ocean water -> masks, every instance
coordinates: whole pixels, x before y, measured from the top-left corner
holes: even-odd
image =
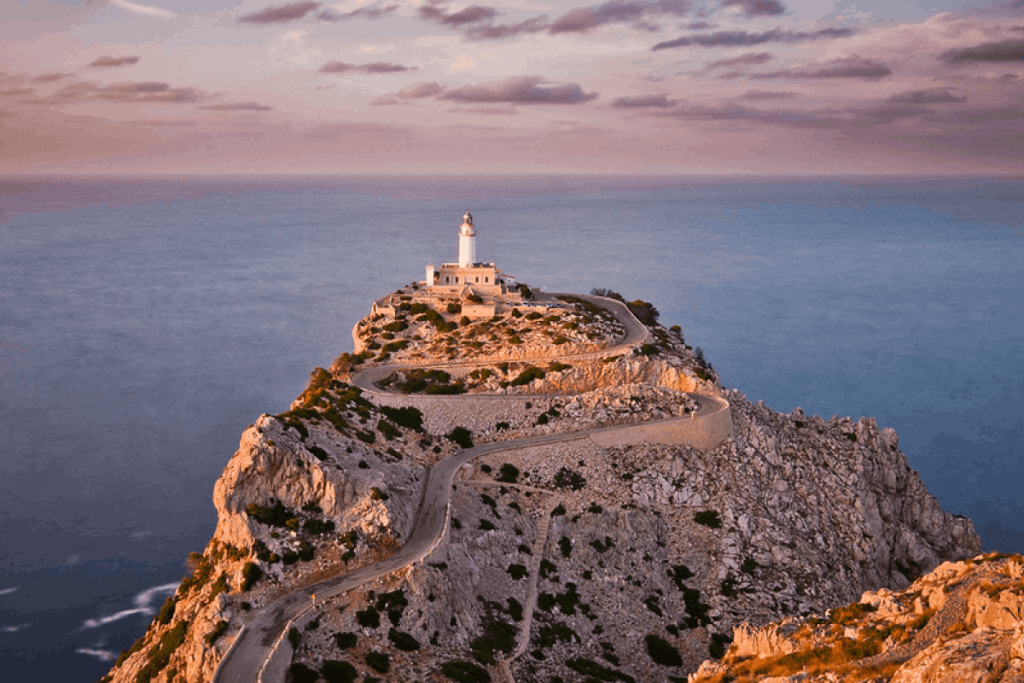
[[[524,281],[551,291],[583,291],[602,286],[655,303],[665,324],[680,324],[688,343],[703,348],[725,383],[778,410],[873,417],[900,432],[902,449],[946,510],[973,517],[987,549],[1024,552],[1024,183],[998,180],[807,180],[790,182],[656,179],[310,179],[76,180],[0,179],[0,670],[4,681],[95,681],[139,634],[185,571],[183,558],[209,540],[215,521],[211,489],[244,428],[264,412],[280,413],[301,390],[311,369],[352,348],[350,330],[374,298],[422,276],[425,263],[453,259],[462,211],[471,208],[478,224],[478,254]]]

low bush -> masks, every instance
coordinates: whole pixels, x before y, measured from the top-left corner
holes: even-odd
[[[212,644],[218,640],[228,629],[229,625],[227,621],[223,620],[219,620],[215,625],[212,631],[206,635],[205,640],[206,644]]]
[[[645,642],[648,654],[654,662],[660,665],[668,667],[678,667],[682,665],[682,658],[678,650],[665,640],[657,635],[650,634],[645,637]]]
[[[156,623],[162,625],[169,624],[174,615],[177,600],[176,600],[175,596],[168,597],[158,613],[156,619]]]
[[[242,572],[242,582],[241,589],[244,593],[248,591],[262,578],[263,573],[259,565],[254,562],[247,562],[244,566]]]
[[[388,406],[381,406],[380,410],[389,420],[402,427],[423,433],[423,415],[420,410],[412,406],[396,408]]]
[[[364,628],[378,628],[380,625],[380,613],[372,606],[368,606],[366,609],[355,612],[356,620],[359,625]]]
[[[246,509],[247,514],[258,522],[268,526],[279,527],[286,527],[289,520],[296,518],[295,513],[291,510],[283,505],[280,501],[275,501],[272,507],[261,506],[255,503],[249,504]]]
[[[557,488],[568,489],[575,491],[582,489],[586,484],[586,479],[579,473],[567,467],[561,467],[554,477],[554,483]]]
[[[459,683],[490,683],[491,679],[490,675],[487,670],[480,666],[471,662],[461,661],[447,662],[441,666],[441,673],[448,678]]]
[[[518,629],[513,625],[493,619],[486,623],[483,634],[472,640],[470,645],[474,659],[482,664],[491,665],[496,663],[494,652],[499,651],[509,654],[515,646],[515,639]]]
[[[321,666],[320,671],[320,676],[328,683],[355,683],[358,676],[358,671],[351,663],[343,661],[333,660],[325,660]]]
[[[509,565],[507,571],[514,580],[522,579],[528,575],[528,571],[525,565],[514,563]]]
[[[420,643],[409,633],[397,631],[395,628],[391,628],[388,633],[388,637],[398,650],[405,651],[415,651],[420,649]]]
[[[385,653],[369,652],[365,655],[364,660],[371,669],[380,673],[388,673],[390,670],[390,656]]]
[[[316,671],[301,663],[297,662],[290,665],[288,672],[288,679],[293,683],[315,683],[320,678],[320,674]]]
[[[386,420],[380,419],[377,425],[377,430],[383,434],[387,440],[391,440],[401,435],[400,430],[392,424]]]
[[[711,510],[707,510],[696,513],[694,517],[695,522],[713,529],[717,529],[722,526],[722,522],[717,511]]]
[[[522,386],[528,384],[536,379],[543,379],[545,376],[545,371],[534,366],[530,366],[525,369],[515,378],[510,383],[515,386]]]
[[[356,633],[350,632],[340,632],[333,635],[335,643],[338,648],[343,650],[355,647],[358,637]]]
[[[457,426],[445,436],[449,439],[464,449],[473,448],[473,443],[470,431],[466,428],[461,426]]]

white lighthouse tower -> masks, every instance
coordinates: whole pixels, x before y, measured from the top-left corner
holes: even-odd
[[[476,233],[471,213],[467,210],[463,217],[463,222],[460,227],[459,238],[458,266],[461,268],[471,268],[476,262],[476,245],[475,241]]]

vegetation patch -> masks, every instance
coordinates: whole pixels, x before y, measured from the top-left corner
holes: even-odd
[[[358,637],[356,633],[350,632],[340,632],[333,635],[335,643],[338,648],[343,650],[355,647]]]
[[[351,663],[343,661],[333,660],[325,660],[321,666],[320,671],[320,676],[328,683],[355,683],[358,676],[358,671]]]
[[[183,643],[188,627],[188,622],[181,621],[162,635],[156,646],[151,649],[146,663],[138,672],[135,679],[136,683],[148,683],[166,667],[175,650]]]
[[[473,443],[470,430],[462,426],[457,426],[450,431],[445,437],[449,439],[464,449],[468,449],[473,447]]]
[[[448,678],[459,683],[490,683],[491,677],[487,670],[480,666],[471,662],[461,661],[447,662],[441,666],[441,673]]]
[[[218,640],[228,630],[229,624],[226,620],[219,620],[215,625],[212,631],[206,635],[205,640],[206,644],[212,644]]]
[[[574,491],[582,489],[586,484],[586,479],[579,473],[567,467],[561,467],[554,477],[554,482],[555,486],[561,489],[570,489]]]
[[[653,634],[649,634],[645,638],[646,647],[648,654],[654,662],[660,665],[668,667],[678,667],[682,665],[682,658],[677,649],[661,637]]]
[[[242,581],[241,590],[245,592],[249,591],[263,576],[262,570],[256,562],[247,562],[244,566],[242,572]]]
[[[515,640],[518,629],[513,625],[492,618],[486,623],[483,634],[471,641],[470,645],[474,659],[482,664],[491,665],[495,664],[494,652],[499,651],[507,654],[511,652],[515,645]]]
[[[705,510],[695,514],[694,519],[695,522],[713,529],[717,529],[722,526],[722,522],[717,511],[711,510]]]
[[[390,670],[390,657],[387,653],[369,652],[365,655],[364,660],[371,669],[380,673],[388,673]]]

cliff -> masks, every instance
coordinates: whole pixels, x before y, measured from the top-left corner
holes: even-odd
[[[894,683],[1007,683],[1024,681],[1024,557],[989,554],[963,562],[944,563],[902,591],[883,589],[863,593],[859,601],[814,617],[795,618],[758,628],[744,623],[735,629],[734,643],[721,662],[706,661],[688,681],[694,683],[765,681],[817,683],[890,680]]]
[[[981,546],[969,520],[944,513],[899,452],[896,434],[871,420],[780,414],[720,386],[713,368],[683,340],[681,330],[660,327],[653,306],[581,297],[550,300],[544,315],[513,313],[474,323],[453,314],[396,309],[396,316],[362,320],[355,330],[359,353],[342,355],[329,372],[319,368],[287,414],[262,417],[246,431],[213,492],[219,523],[206,551],[192,557],[192,572],[140,640],[115,666],[105,681],[210,681],[229,649],[232,654],[216,674],[218,680],[294,680],[485,681],[682,680],[709,656],[721,657],[738,626],[821,612],[879,587],[898,590],[942,562],[974,556]]]

